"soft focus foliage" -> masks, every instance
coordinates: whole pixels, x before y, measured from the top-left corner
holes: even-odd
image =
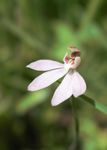
[[[107,44],[106,40],[107,26],[107,0],[39,0],[0,0],[0,78],[0,150],[73,150],[74,136],[74,124],[72,116],[72,110],[71,101],[69,100],[56,107],[51,107],[50,101],[53,93],[58,83],[56,83],[52,86],[46,89],[37,92],[29,93],[27,90],[27,85],[40,73],[26,68],[26,65],[35,60],[40,59],[50,59],[62,61],[64,55],[67,49],[71,45],[76,46],[81,50],[82,58],[82,62],[79,71],[82,74],[86,81],[88,86],[86,94],[93,98],[97,101],[107,105]],[[80,141],[80,149],[85,150],[107,150],[107,116],[95,110],[83,101],[79,100],[78,108],[81,128]],[[99,105],[95,106],[99,108]]]

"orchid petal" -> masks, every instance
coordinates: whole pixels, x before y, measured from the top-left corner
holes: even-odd
[[[62,77],[67,73],[65,72],[64,68],[60,68],[62,69],[58,69],[46,72],[36,78],[32,81],[28,87],[28,90],[31,91],[36,91],[44,88],[47,87]]]
[[[33,62],[26,66],[29,68],[39,71],[46,71],[54,69],[63,68],[64,65],[61,63],[56,61],[50,60],[38,60],[34,62]]]
[[[72,75],[72,86],[73,94],[76,98],[77,97],[85,93],[86,89],[86,84],[83,78],[79,73],[75,71]]]
[[[72,74],[70,74],[68,73],[64,78],[60,85],[59,86],[56,90],[54,94],[51,102],[52,106],[55,106],[61,103],[71,97],[73,93],[72,88],[71,81],[72,83]]]

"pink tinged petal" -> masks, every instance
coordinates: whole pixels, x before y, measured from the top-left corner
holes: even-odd
[[[72,82],[71,82],[72,84],[72,88],[74,97],[77,97],[85,93],[86,89],[86,85],[85,81],[81,75],[77,72],[75,71],[72,75]]]
[[[59,69],[46,72],[36,78],[32,81],[28,87],[28,90],[31,91],[36,91],[47,87],[62,77],[67,73],[65,72],[64,68],[62,69],[63,68]]]
[[[69,53],[66,53],[63,59],[64,63],[68,64],[69,60],[71,59],[69,55],[67,54]]]
[[[51,102],[52,106],[55,106],[61,103],[71,97],[73,93],[72,88],[71,81],[72,83],[72,74],[70,74],[68,73],[64,78],[62,82],[56,90],[54,94]]]
[[[50,60],[40,60],[33,62],[26,66],[29,68],[39,71],[46,71],[54,69],[63,68],[64,65],[61,63],[56,61]]]

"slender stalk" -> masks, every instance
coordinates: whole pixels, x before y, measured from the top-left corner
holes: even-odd
[[[77,105],[77,98],[76,100],[73,96],[72,101],[72,108],[73,114],[75,125],[75,141],[74,150],[79,150],[80,149],[79,140],[79,122],[78,118]]]

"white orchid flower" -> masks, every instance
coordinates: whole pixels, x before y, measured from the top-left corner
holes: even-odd
[[[76,69],[80,64],[81,60],[80,56],[80,52],[77,48],[73,47],[70,47],[70,56],[67,52],[63,60],[64,62],[65,63],[56,62],[58,61],[48,60],[38,60],[28,65],[27,67],[38,71],[47,71],[36,78],[29,84],[28,89],[30,91],[36,91],[47,87],[61,78],[64,77],[64,78],[56,90],[54,94],[51,102],[52,106],[55,106],[70,98],[73,94],[74,97],[77,97],[85,93],[86,89],[86,84],[83,78],[76,70]]]

